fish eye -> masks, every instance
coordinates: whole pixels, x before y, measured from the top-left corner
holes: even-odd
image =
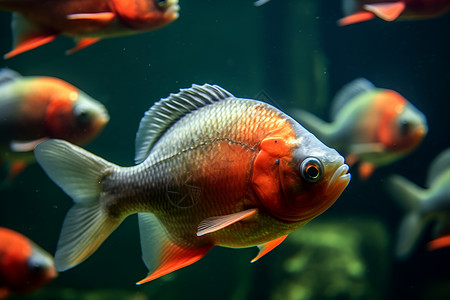
[[[300,168],[300,172],[303,178],[309,182],[316,182],[322,178],[323,174],[323,167],[322,163],[316,158],[314,157],[311,157],[307,158],[301,163]]]
[[[399,126],[399,128],[401,135],[405,135],[409,133],[412,127],[412,123],[405,120],[401,120]]]
[[[77,120],[81,122],[85,122],[89,121],[90,117],[90,113],[89,110],[84,107],[78,106],[79,107],[75,107],[74,113],[75,113]]]

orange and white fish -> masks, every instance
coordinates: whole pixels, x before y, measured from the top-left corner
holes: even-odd
[[[418,146],[427,133],[427,123],[424,114],[398,93],[392,90],[377,88],[366,79],[358,78],[342,88],[333,101],[331,112],[332,123],[325,122],[306,111],[299,110],[293,111],[293,116],[309,130],[328,145],[336,149],[346,157],[347,163],[351,166],[359,161],[359,176],[364,179],[369,177],[377,167],[387,165],[405,156]]]
[[[49,0],[45,1],[35,0],[0,0],[0,9],[14,12],[12,25],[14,40],[14,49],[3,57],[9,58],[52,41],[59,35],[65,35],[76,39],[77,45],[67,53],[72,53],[88,46],[104,38],[120,36],[158,29],[170,23],[178,18],[179,14],[178,0],[95,0]]]
[[[450,149],[446,149],[435,158],[429,168],[425,188],[420,187],[403,177],[398,175],[391,176],[388,181],[387,190],[393,198],[400,202],[407,212],[406,215],[401,223],[397,239],[396,254],[399,258],[407,258],[413,251],[428,225],[433,223],[434,228],[433,233],[436,238],[428,244],[428,248],[432,250],[450,246]]]
[[[450,1],[446,0],[363,0],[343,0],[343,11],[346,16],[338,21],[338,25],[342,26],[365,21],[370,20],[377,17],[387,21],[430,18],[439,16],[450,10]]]
[[[342,156],[326,146],[286,114],[267,104],[256,100],[237,98],[219,86],[206,84],[202,86],[194,85],[154,104],[141,120],[136,139],[135,167],[120,167],[67,142],[59,140],[49,140],[38,145],[35,150],[36,159],[50,178],[76,202],[66,216],[55,255],[55,264],[58,271],[70,269],[89,257],[128,215],[138,213],[143,259],[150,271],[149,275],[137,284],[142,284],[198,261],[215,245],[234,248],[258,246],[259,252],[252,262],[257,260],[282,242],[289,233],[301,227],[330,207],[349,183],[350,174]]]
[[[95,138],[109,121],[109,115],[103,105],[72,85],[60,79],[51,77],[27,76],[23,77],[16,72],[9,69],[0,69],[0,157],[12,164],[10,177],[12,177],[24,167],[28,161],[33,159],[32,151],[37,144],[45,139],[54,138],[64,139],[77,144],[83,144]],[[23,151],[29,153],[23,155]]]
[[[56,277],[57,273],[55,269],[52,256],[23,235],[6,228],[0,227],[0,300],[6,297],[11,293],[24,293],[33,291],[46,284]]]

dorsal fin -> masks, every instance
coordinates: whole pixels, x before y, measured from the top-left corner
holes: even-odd
[[[370,81],[364,78],[357,78],[342,87],[336,94],[332,102],[330,114],[331,119],[334,120],[336,116],[343,107],[352,99],[361,94],[370,90],[374,89],[375,87]]]
[[[216,85],[205,84],[201,86],[193,84],[191,88],[185,89],[181,89],[179,93],[175,94],[171,94],[168,98],[162,99],[151,107],[145,114],[140,123],[136,138],[136,142],[135,163],[138,164],[143,162],[148,156],[152,147],[163,134],[169,128],[178,120],[189,113],[200,108],[231,97],[235,97],[231,93]]]
[[[434,159],[429,168],[426,183],[426,187],[430,187],[433,182],[445,172],[449,170],[450,168],[450,147],[442,152]]]
[[[6,68],[1,68],[0,71],[0,85],[7,82],[15,80],[22,77],[19,73],[13,70]]]

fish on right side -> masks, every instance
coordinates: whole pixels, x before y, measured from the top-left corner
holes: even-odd
[[[432,233],[436,239],[428,243],[428,249],[432,250],[450,246],[450,147],[442,152],[434,159],[429,168],[426,181],[425,188],[419,186],[405,178],[399,175],[392,175],[387,182],[386,189],[393,199],[397,200],[406,209],[406,214],[401,223],[398,234],[396,249],[396,255],[400,258],[406,258],[413,253],[414,250],[428,225],[434,222]]]
[[[343,0],[342,5],[345,17],[338,20],[338,25],[342,26],[367,21],[377,17],[386,21],[423,19],[436,17],[442,15],[450,10],[450,1],[446,0],[404,0],[400,1],[396,0]]]
[[[343,87],[336,95],[332,102],[331,113],[331,123],[326,122],[304,110],[291,110],[292,115],[304,126],[328,145],[336,149],[346,157],[347,164],[351,166],[358,162],[358,169],[359,177],[363,179],[369,178],[376,168],[391,164],[416,149],[426,135],[428,129],[425,115],[412,104],[397,92],[389,89],[376,88],[369,80],[362,78],[358,78]]]

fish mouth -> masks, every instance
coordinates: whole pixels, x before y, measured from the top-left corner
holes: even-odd
[[[164,13],[164,17],[169,18],[172,20],[176,19],[179,17],[179,13],[180,7],[178,4],[178,0],[171,0],[173,1],[168,1],[167,6],[168,4],[168,7],[166,11]]]
[[[340,194],[345,188],[348,184],[350,180],[351,176],[348,172],[349,168],[349,166],[345,164],[343,164],[338,168],[336,170],[330,179],[326,188],[325,193],[326,195],[330,195],[335,193],[337,192]]]

